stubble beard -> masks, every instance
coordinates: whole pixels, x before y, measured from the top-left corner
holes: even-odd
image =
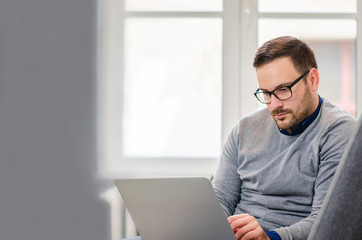
[[[300,104],[300,108],[303,108],[298,112],[296,112],[291,109],[287,108],[283,108],[277,109],[272,111],[271,114],[277,125],[279,129],[286,130],[284,131],[290,132],[299,124],[312,114],[313,110],[312,108],[313,106],[312,94],[308,86],[307,86],[303,99],[302,103]],[[276,114],[287,113],[286,117],[280,119],[276,118]],[[287,118],[289,117],[290,119]]]

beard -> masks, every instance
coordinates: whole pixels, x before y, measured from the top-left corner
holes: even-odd
[[[298,125],[312,114],[314,110],[313,107],[313,97],[308,85],[306,83],[306,87],[302,102],[300,105],[300,107],[294,110],[289,108],[281,108],[271,111],[271,114],[277,125],[279,129],[282,129],[288,132],[293,132],[291,131],[297,127]],[[283,113],[288,114],[283,118],[277,118],[276,115],[281,114],[285,114]]]

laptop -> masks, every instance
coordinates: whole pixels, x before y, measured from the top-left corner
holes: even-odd
[[[159,179],[128,179],[116,180],[115,183],[128,210],[143,240],[235,240],[234,234],[227,220],[227,218],[215,194],[210,182],[207,178],[161,178]]]

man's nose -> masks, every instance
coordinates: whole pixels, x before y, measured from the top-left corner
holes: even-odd
[[[270,105],[271,109],[273,109],[274,110],[279,108],[283,106],[283,105],[282,101],[277,98],[277,97],[272,94],[270,100]]]

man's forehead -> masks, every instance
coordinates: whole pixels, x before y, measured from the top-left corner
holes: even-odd
[[[298,71],[295,69],[293,64],[289,58],[279,58],[256,69],[258,85],[259,85],[259,89],[266,90],[270,91],[276,88],[288,85],[292,83],[299,75]]]
[[[271,76],[260,78],[262,77],[258,77],[258,85],[260,90],[272,91],[273,90],[277,88],[284,87],[289,85],[295,80],[293,77],[286,75],[281,75],[279,76]]]

